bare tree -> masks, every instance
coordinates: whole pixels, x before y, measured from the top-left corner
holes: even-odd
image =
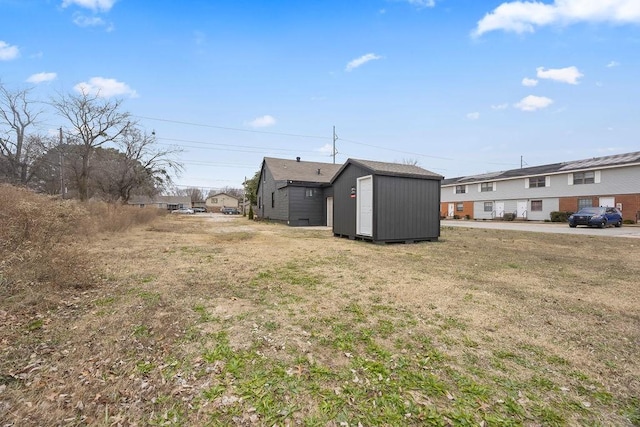
[[[239,188],[235,188],[230,186],[224,186],[220,191],[220,193],[225,193],[229,195],[233,196],[239,199],[240,200],[242,200],[243,196],[243,190]]]
[[[172,185],[172,174],[179,175],[184,169],[183,165],[174,158],[182,152],[182,148],[159,148],[154,132],[147,134],[134,125],[130,125],[117,142],[127,161],[128,168],[121,178],[120,201],[126,204],[132,194],[149,194],[149,181],[153,182],[153,189],[157,193]]]
[[[78,188],[80,200],[86,201],[89,197],[90,158],[95,148],[110,142],[115,142],[130,128],[129,113],[120,111],[122,100],[110,101],[102,98],[97,94],[93,95],[83,91],[79,95],[61,96],[51,102],[56,111],[64,118],[68,120],[71,126],[73,135],[78,138],[79,144],[82,148],[80,156],[82,162],[78,179]]]
[[[44,152],[43,138],[39,136],[31,136],[27,134],[28,128],[36,123],[38,117],[43,111],[33,109],[33,101],[29,99],[30,89],[10,91],[0,84],[0,156],[2,160],[2,169],[10,182],[26,185],[33,176],[33,161]]]
[[[419,166],[419,160],[410,158],[404,159],[403,157],[402,164],[406,165],[415,166]]]
[[[185,189],[185,195],[189,196],[191,200],[192,204],[196,202],[200,202],[204,201],[204,194],[202,190],[198,188],[189,188]]]

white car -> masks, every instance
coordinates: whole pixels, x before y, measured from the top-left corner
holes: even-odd
[[[178,208],[180,209],[172,210],[171,213],[174,214],[194,214],[194,213],[193,209],[187,208]]]

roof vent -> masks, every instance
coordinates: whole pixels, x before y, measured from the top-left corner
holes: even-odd
[[[299,162],[300,162],[301,158],[300,157],[296,157],[296,161]]]
[[[317,174],[320,175],[321,175],[321,170],[319,167],[317,170]]]

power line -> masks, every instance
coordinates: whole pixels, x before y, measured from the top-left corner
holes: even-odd
[[[263,131],[252,129],[247,129],[230,127],[197,123],[189,122],[167,119],[157,118],[142,116],[131,116],[137,118],[156,121],[179,124],[192,126],[234,131],[251,133],[255,133],[276,135],[294,137],[304,138],[325,139],[330,139],[329,137],[313,135],[308,135],[296,134],[277,132],[267,131]]]

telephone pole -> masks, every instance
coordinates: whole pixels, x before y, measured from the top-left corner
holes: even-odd
[[[336,161],[336,141],[338,138],[335,131],[335,126],[333,126],[333,147],[332,151],[333,163],[334,165]]]
[[[63,199],[64,197],[64,183],[63,162],[63,155],[62,150],[63,136],[63,132],[62,127],[60,127],[59,132],[59,150],[60,172],[60,194]]]

